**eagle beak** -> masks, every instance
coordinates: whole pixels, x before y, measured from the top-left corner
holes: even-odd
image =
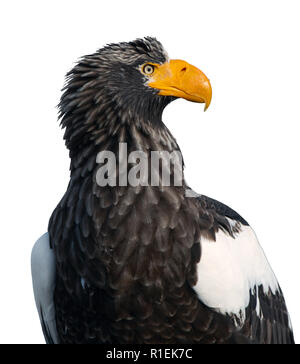
[[[182,98],[194,102],[201,103],[205,103],[205,111],[207,110],[211,102],[212,96],[212,88],[209,80],[203,72],[194,66],[182,60],[171,60],[171,62],[160,65],[155,65],[156,69],[147,85],[158,90],[159,90],[159,95],[166,96],[172,96]]]

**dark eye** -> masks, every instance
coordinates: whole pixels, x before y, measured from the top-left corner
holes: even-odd
[[[155,69],[155,67],[154,66],[150,64],[145,64],[147,65],[143,66],[143,70],[142,68],[144,74],[149,75],[153,74]]]

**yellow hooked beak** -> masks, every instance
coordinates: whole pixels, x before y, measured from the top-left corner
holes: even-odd
[[[205,111],[207,110],[211,102],[212,96],[212,90],[210,82],[204,73],[197,68],[182,60],[171,60],[170,62],[161,65],[157,64],[153,64],[154,68],[154,71],[150,78],[148,85],[153,88],[159,90],[159,95],[166,96],[172,96],[182,98],[194,102],[205,103]]]

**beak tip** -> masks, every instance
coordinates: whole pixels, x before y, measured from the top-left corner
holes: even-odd
[[[210,106],[211,101],[205,103],[204,112],[206,112]]]

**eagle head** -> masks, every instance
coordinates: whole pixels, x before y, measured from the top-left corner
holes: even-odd
[[[212,96],[212,90],[209,80],[201,70],[182,60],[170,60],[161,43],[154,38],[147,37],[130,42],[124,42],[116,44],[110,44],[90,55],[84,56],[67,75],[63,94],[59,105],[62,124],[66,129],[65,137],[69,146],[68,139],[75,133],[78,137],[84,135],[79,131],[86,130],[88,126],[98,125],[98,129],[104,127],[113,129],[112,125],[116,126],[126,122],[160,123],[163,110],[167,104],[180,97],[193,102],[205,103],[205,110],[209,107]]]

